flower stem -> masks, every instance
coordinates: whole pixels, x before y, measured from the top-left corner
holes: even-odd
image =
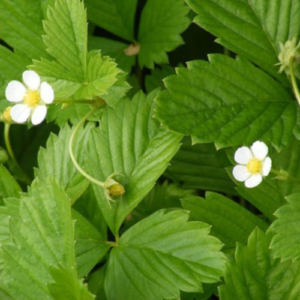
[[[10,125],[9,123],[5,123],[4,132],[4,139],[7,151],[10,157],[14,168],[16,169],[20,176],[19,180],[29,185],[31,184],[31,181],[27,174],[24,172],[18,163],[15,157],[10,141],[9,134],[10,129]]]
[[[104,187],[104,182],[102,182],[94,178],[84,171],[76,160],[76,159],[73,152],[73,142],[76,135],[79,129],[84,123],[98,108],[96,105],[95,107],[86,114],[76,126],[70,138],[69,145],[69,152],[73,163],[79,172],[85,177],[92,182],[102,187]]]
[[[271,173],[276,175],[278,176],[273,179],[286,180],[300,184],[300,179],[290,175],[287,171],[281,170],[280,171],[273,169],[271,169]]]
[[[102,99],[98,97],[94,98],[96,99],[87,100],[81,99],[83,100],[64,99],[56,99],[55,98],[54,103],[59,104],[85,104],[96,105],[98,107],[104,107],[106,106],[106,102]]]
[[[289,62],[289,66],[291,81],[294,93],[299,105],[300,105],[300,94],[297,83],[294,72],[293,63],[293,59],[294,61],[293,57],[291,57]]]

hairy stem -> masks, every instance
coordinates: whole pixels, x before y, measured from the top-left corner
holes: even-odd
[[[294,59],[292,57],[289,62],[289,66],[290,74],[291,81],[294,93],[299,105],[300,105],[300,95],[297,83],[294,72],[293,63]]]

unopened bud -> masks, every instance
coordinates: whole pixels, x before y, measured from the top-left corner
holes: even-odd
[[[3,122],[10,123],[12,122],[12,118],[10,112],[10,111],[12,107],[10,106],[8,107],[4,110],[4,111],[1,116],[1,119]]]

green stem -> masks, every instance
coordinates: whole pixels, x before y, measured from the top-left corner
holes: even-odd
[[[10,142],[9,133],[10,129],[10,125],[9,123],[5,123],[4,132],[4,139],[7,151],[10,157],[14,167],[19,171],[17,172],[21,175],[20,180],[29,185],[31,184],[31,181],[29,177],[27,176],[18,163],[16,159]]]
[[[299,179],[295,177],[290,175],[288,172],[284,171],[284,174],[282,171],[274,170],[276,169],[271,169],[271,173],[279,176],[284,177],[285,175],[286,179],[287,180],[300,184],[300,179]]]
[[[69,152],[73,163],[79,172],[85,177],[92,182],[102,187],[104,187],[104,183],[100,181],[99,181],[91,176],[83,170],[76,160],[76,159],[73,152],[73,142],[77,132],[78,132],[79,129],[89,117],[90,116],[99,108],[96,106],[85,115],[82,119],[76,126],[70,138],[69,145]]]
[[[291,81],[294,93],[299,105],[300,105],[300,94],[297,83],[294,72],[293,63],[294,59],[292,57],[289,62],[289,66]]]

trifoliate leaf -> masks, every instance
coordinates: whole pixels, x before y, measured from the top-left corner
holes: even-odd
[[[227,266],[225,274],[225,285],[222,285],[219,289],[221,300],[245,299],[250,300],[273,300],[277,299],[296,300],[299,298],[300,288],[298,283],[300,278],[300,267],[299,263],[288,261],[281,263],[279,259],[273,259],[269,247],[271,236],[265,234],[258,229],[255,229],[249,238],[248,245],[246,246],[238,244],[235,256],[236,262],[230,262]]]
[[[89,20],[90,20],[97,25],[126,40],[130,41],[134,41],[134,21],[136,10],[137,0],[125,0],[127,1],[119,0],[84,0],[87,7]]]
[[[110,229],[116,234],[122,223],[127,216],[147,194],[153,187],[156,181],[166,168],[169,162],[178,149],[181,136],[170,132],[161,127],[159,123],[152,118],[154,104],[153,100],[158,91],[154,91],[146,97],[143,93],[137,94],[132,101],[125,99],[119,102],[114,109],[108,108],[104,111],[102,119],[99,128],[92,129],[89,147],[87,165],[87,171],[95,178],[104,182],[108,177],[114,173],[120,173],[119,179],[124,186],[125,190],[125,194],[119,199],[114,202],[110,201],[105,197],[103,188],[94,184],[93,185],[99,205]]]
[[[154,68],[154,64],[161,64],[168,63],[168,57],[166,53],[171,51],[183,43],[183,40],[180,35],[188,26],[191,22],[187,16],[189,10],[184,1],[182,0],[166,0],[162,1],[158,0],[148,0],[142,12],[139,30],[139,36],[138,41],[140,45],[139,62],[141,67],[145,66],[152,69]]]
[[[105,286],[108,299],[138,300],[179,299],[181,290],[189,292],[201,292],[203,283],[211,283],[219,281],[224,269],[225,257],[219,250],[223,246],[216,238],[209,236],[210,226],[200,222],[188,222],[188,212],[180,210],[165,214],[163,210],[157,212],[132,227],[121,236],[118,245],[111,252],[106,271]]]
[[[104,238],[100,232],[85,218],[79,213],[74,210],[72,212],[72,217],[75,222],[75,250],[77,270],[79,279],[86,276],[91,270],[104,256],[108,252],[109,246],[104,242]]]
[[[89,183],[78,171],[72,161],[69,152],[69,142],[72,131],[69,126],[65,126],[60,132],[58,136],[51,134],[48,140],[46,149],[41,148],[38,157],[38,168],[35,173],[37,177],[44,181],[48,178],[55,178],[57,182],[59,182],[66,191],[70,198],[72,203],[85,191]],[[87,126],[86,128],[80,129],[76,136],[73,146],[73,151],[76,158],[81,165],[86,158],[85,154],[90,131],[92,126]]]
[[[230,0],[225,2],[221,2],[217,0],[185,0],[188,4],[198,15],[194,21],[197,24],[218,37],[217,42],[236,53],[248,59],[281,81],[287,83],[286,75],[282,74],[278,74],[278,69],[275,65],[278,61],[279,42],[283,43],[295,36],[299,36],[300,30],[297,25],[300,21],[300,6],[298,2],[293,0],[282,1],[278,0],[273,1],[265,0],[249,0],[245,1],[241,0]]]
[[[117,64],[119,68],[128,73],[130,73],[132,67],[135,63],[136,58],[134,57],[136,56],[129,56],[125,55],[124,51],[128,46],[129,45],[118,41],[111,40],[106,38],[91,36],[89,36],[88,43],[89,49],[92,50],[101,50],[102,55],[107,55],[115,59]]]
[[[168,90],[161,93],[158,97],[158,106],[155,115],[172,130],[185,134],[192,135],[193,143],[200,143],[215,142],[217,148],[250,143],[256,140],[261,140],[269,141],[279,149],[291,142],[293,128],[296,122],[296,101],[290,101],[292,98],[279,83],[262,71],[242,59],[235,60],[222,55],[209,55],[210,63],[202,61],[195,61],[188,63],[188,68],[177,68],[177,74],[164,80]]]
[[[73,287],[82,285],[77,279],[75,262],[73,222],[71,218],[71,211],[69,199],[63,190],[54,181],[45,181],[35,180],[29,190],[28,196],[21,198],[18,218],[11,218],[10,228],[13,244],[2,246],[3,252],[3,269],[1,278],[4,285],[15,300],[29,300],[36,299],[55,300],[50,295],[48,288],[48,284],[54,283],[57,279],[53,279],[51,272],[52,268],[59,268],[60,266],[65,270],[72,270],[70,277],[65,277],[63,281],[70,282],[74,282]],[[76,300],[84,300],[77,296]]]
[[[189,210],[191,213],[191,219],[204,222],[210,224],[212,228],[211,234],[220,239],[225,245],[224,247],[226,250],[235,248],[237,242],[246,244],[249,236],[255,227],[266,230],[269,225],[256,216],[245,209],[240,205],[229,199],[219,194],[208,192],[206,194],[206,199],[198,197],[192,196],[182,199],[182,204],[183,208]]]
[[[42,24],[42,20],[43,18],[40,1],[8,0],[2,0],[0,3],[0,18],[1,38],[18,52],[29,61],[34,58],[38,59],[42,57],[48,57],[42,38],[44,32]]]
[[[286,197],[294,193],[300,193],[300,186],[298,181],[272,179],[277,176],[271,173],[263,181],[259,186],[251,189],[245,187],[243,183],[238,183],[237,191],[246,199],[266,216],[271,220],[274,220],[274,212],[281,206],[286,203],[285,197]],[[285,170],[293,177],[300,178],[300,167],[298,163],[300,159],[300,141],[293,139],[290,145],[284,148],[281,152],[277,153],[274,151],[269,152],[272,159],[272,168],[276,170]]]
[[[22,191],[19,185],[12,175],[9,172],[3,165],[0,165],[0,179],[1,177],[0,184],[0,205],[4,205],[4,199],[7,198],[14,197],[19,198],[21,191]]]
[[[216,151],[214,145],[212,144],[191,145],[191,141],[189,137],[182,140],[182,145],[180,149],[172,159],[170,167],[167,169],[166,176],[171,178],[174,181],[182,182],[185,188],[197,189],[222,192],[234,195],[237,193],[234,188],[234,184],[223,167],[230,165],[226,155],[223,150]]]
[[[44,42],[47,48],[47,50],[56,61],[68,71],[78,78],[78,80],[84,81],[86,77],[86,67],[87,45],[87,26],[86,13],[83,2],[80,0],[56,0],[54,6],[48,8],[47,19],[44,23],[44,27],[46,34],[44,37]]]
[[[274,213],[277,218],[271,225],[270,230],[275,233],[270,246],[274,253],[275,258],[279,257],[283,260],[292,259],[294,260],[300,257],[299,245],[299,241],[300,205],[300,194],[294,194],[285,198],[289,203],[281,207]]]

